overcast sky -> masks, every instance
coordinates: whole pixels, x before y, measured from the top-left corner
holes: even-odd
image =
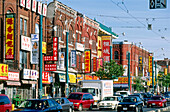
[[[59,0],[59,1],[77,11],[87,16],[92,19],[96,18],[95,19],[100,22],[107,26],[112,28],[112,31],[119,35],[119,39],[115,39],[114,41],[119,41],[128,40],[129,42],[133,42],[137,44],[138,47],[140,42],[141,42],[143,47],[149,51],[150,52],[154,52],[154,57],[156,60],[159,59],[170,58],[170,11],[169,7],[170,5],[170,1],[167,0],[167,8],[163,9],[149,9],[149,0]],[[148,24],[152,24],[152,30],[148,30],[147,28]],[[125,35],[125,36],[121,35],[124,31]],[[54,1],[52,0],[48,0],[48,2]],[[163,38],[160,37],[165,37]]]

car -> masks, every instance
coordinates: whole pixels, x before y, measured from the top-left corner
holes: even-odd
[[[129,94],[130,96],[130,92],[128,91],[116,91],[115,95],[116,94],[118,94],[123,96],[124,97],[128,96]]]
[[[167,100],[162,96],[156,95],[158,96],[154,96],[150,98],[152,99],[148,100],[147,105],[148,109],[150,107],[156,106],[163,107],[167,106]]]
[[[74,105],[74,109],[78,109],[80,111],[84,110],[82,109],[87,109],[92,110],[93,105],[94,101],[93,96],[89,93],[75,92],[71,93],[68,97],[68,99],[71,103],[72,101]]]
[[[168,103],[170,100],[170,94],[165,94],[165,96],[164,96]]]
[[[117,108],[117,112],[121,112],[124,111],[122,112],[126,111],[124,112],[128,111],[141,112],[143,112],[143,102],[140,98],[135,96],[132,97],[130,96],[126,97],[124,97],[122,102],[119,103]]]
[[[131,95],[127,95],[130,96],[135,96],[139,97],[142,101],[144,101],[143,96],[139,93],[135,93]]]
[[[48,112],[46,111],[51,112],[57,111],[58,112],[62,112],[62,106],[55,101],[51,99],[31,99],[29,100],[25,100],[25,101],[21,103],[22,104],[18,106],[17,109],[16,109],[12,112],[22,112],[26,111],[29,112],[27,111],[32,112]]]
[[[0,94],[0,112],[8,112],[12,110],[12,104],[8,96],[4,94]]]
[[[145,106],[146,105],[148,100],[150,100],[151,99],[151,95],[146,94],[142,94],[144,101]]]
[[[73,112],[74,108],[73,102],[70,102],[67,98],[63,97],[57,97],[55,98],[51,98],[54,100],[62,106],[62,108],[63,112]]]
[[[117,110],[117,106],[119,102],[120,104],[121,98],[122,97],[116,96],[107,96],[109,97],[104,97],[103,100],[99,102],[99,110],[106,109],[113,109]]]

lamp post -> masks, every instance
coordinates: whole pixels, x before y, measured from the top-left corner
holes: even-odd
[[[128,89],[130,93],[130,52],[128,52]]]
[[[68,87],[69,89],[68,81],[69,77],[68,76],[68,39],[69,31],[67,29],[66,34],[66,78],[65,91],[66,92],[65,95],[67,97],[69,93]]]
[[[154,92],[154,57],[152,57],[152,84],[153,94]]]
[[[159,91],[157,89],[157,61],[155,59],[155,79],[156,85],[155,89],[156,91],[155,92]]]

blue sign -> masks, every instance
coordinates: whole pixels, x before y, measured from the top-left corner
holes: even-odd
[[[76,67],[76,50],[71,50],[71,61],[70,66],[72,67]]]

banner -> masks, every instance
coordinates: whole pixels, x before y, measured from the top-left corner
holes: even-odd
[[[8,80],[8,65],[4,64],[0,64],[0,80]]]
[[[109,62],[110,60],[110,50],[111,40],[111,36],[102,36],[102,49],[103,47],[102,51],[103,55],[102,55],[104,59],[104,61],[105,61]]]
[[[30,37],[28,37],[21,35],[21,49],[27,51],[31,51],[31,41]],[[37,47],[37,46],[36,45],[36,47]]]
[[[14,14],[6,14],[6,41],[5,39],[6,46],[5,55],[5,59],[9,59],[13,60],[14,58],[14,50],[15,52],[14,47],[15,42],[14,44],[15,40],[14,42],[15,36],[15,30],[14,25],[15,23]]]
[[[103,59],[101,58],[97,58],[97,70],[98,72],[99,68],[103,67]]]
[[[50,84],[50,79],[49,72],[44,72],[43,70],[42,75],[42,83],[45,84]]]
[[[86,49],[85,52],[85,73],[90,73],[91,71],[91,50],[90,49]]]
[[[53,56],[55,61],[57,61],[58,57],[58,37],[53,37]]]
[[[76,67],[76,61],[77,63],[76,58],[76,50],[71,50],[71,61],[70,59],[71,63],[70,62],[71,66],[70,64],[71,67]]]
[[[32,45],[31,56],[31,64],[38,64],[39,62],[39,58],[38,60],[39,56],[39,35],[37,34],[31,34],[31,41]]]
[[[69,82],[72,83],[76,83],[76,75],[72,74],[68,74],[69,76]]]
[[[93,59],[93,71],[96,72],[97,68],[97,58],[95,56]]]
[[[65,65],[65,52],[59,52],[59,67],[60,69],[64,69]]]
[[[46,54],[46,42],[42,42],[42,53]]]
[[[149,56],[149,71],[151,77],[152,75],[152,56]]]

